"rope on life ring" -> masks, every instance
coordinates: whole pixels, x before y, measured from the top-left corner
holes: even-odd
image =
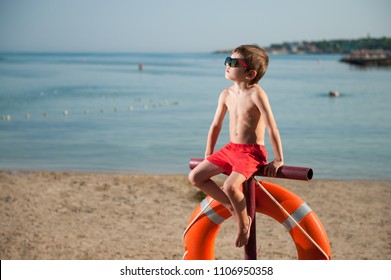
[[[317,216],[303,200],[295,194],[278,185],[267,182],[262,182],[262,184],[255,180],[259,186],[256,190],[256,211],[269,216],[281,223],[287,228],[296,246],[299,259],[331,259],[331,251],[329,241],[325,231]],[[189,220],[189,222],[183,235],[183,239],[185,244],[185,251],[183,259],[215,259],[214,254],[214,242],[221,224],[226,219],[231,216],[230,212],[218,202],[214,200],[210,197],[206,197],[196,208]]]
[[[317,247],[321,253],[325,256],[326,260],[330,260],[330,258],[326,253],[312,237],[301,227],[298,221],[282,206],[267,190],[254,176],[253,178],[258,185],[269,197],[291,220],[313,244],[313,245]]]

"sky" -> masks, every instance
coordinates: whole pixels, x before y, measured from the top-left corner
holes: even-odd
[[[223,49],[229,49],[241,44],[257,44],[264,47],[274,43],[339,39],[354,39],[368,37],[376,38],[386,36],[391,38],[391,0],[385,0],[235,0],[75,0],[0,0],[0,51],[81,52],[207,52]]]

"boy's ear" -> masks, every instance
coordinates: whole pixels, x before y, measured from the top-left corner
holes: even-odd
[[[257,74],[258,73],[254,70],[251,70],[247,73],[246,78],[250,80],[251,80],[255,78]]]

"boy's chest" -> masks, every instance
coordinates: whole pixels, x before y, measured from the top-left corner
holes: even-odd
[[[227,100],[226,105],[227,103],[227,108],[231,115],[232,114],[239,115],[243,115],[248,114],[254,111],[258,111],[257,107],[250,97],[251,96],[237,95],[231,95]]]

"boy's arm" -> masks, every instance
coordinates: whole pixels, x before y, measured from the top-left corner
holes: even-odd
[[[262,89],[261,88],[259,92],[256,96],[255,101],[257,105],[261,112],[261,116],[264,122],[266,128],[268,132],[273,149],[274,155],[274,159],[265,166],[265,171],[268,176],[275,177],[278,170],[284,163],[283,152],[281,140],[278,128],[273,115],[266,93]]]
[[[223,122],[227,109],[226,102],[225,104],[226,99],[226,95],[227,93],[225,89],[220,95],[214,118],[210,127],[208,135],[206,148],[205,153],[205,158],[212,154],[220,132],[222,127]]]

